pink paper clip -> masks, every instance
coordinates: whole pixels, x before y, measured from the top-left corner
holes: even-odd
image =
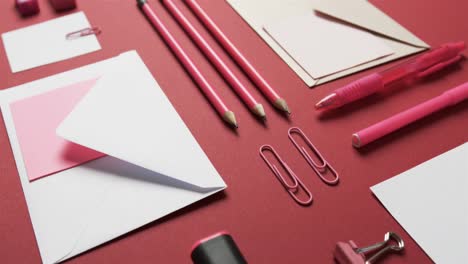
[[[277,178],[285,188],[293,199],[299,204],[303,206],[306,206],[311,204],[313,200],[313,197],[311,193],[302,182],[296,175],[288,165],[287,165],[273,148],[272,146],[268,145],[264,145],[260,147],[260,155],[269,167],[273,172]],[[292,180],[292,184],[288,184],[288,183],[282,175],[276,166],[270,162],[264,154],[265,151],[268,151],[272,153],[281,165],[289,175],[290,179]],[[304,201],[299,198],[296,194],[300,186],[307,195],[308,199]]]
[[[307,136],[303,133],[301,129],[297,127],[293,127],[288,130],[288,136],[294,145],[297,149],[302,155],[322,181],[330,185],[336,185],[339,180],[339,176],[335,169],[329,164],[318,150],[312,143]],[[318,159],[319,163],[315,162],[313,158],[309,154],[305,148],[300,146],[294,138],[292,134],[298,134],[313,152]],[[326,179],[325,175],[327,171],[330,171],[334,177],[331,179]]]
[[[387,232],[383,241],[367,247],[359,248],[357,246],[352,240],[347,243],[343,242],[338,242],[335,249],[334,257],[338,264],[369,264],[376,263],[377,259],[386,254],[390,252],[401,252],[404,248],[404,241],[395,233],[391,232]],[[365,254],[378,251],[367,259]],[[394,243],[389,243],[392,239]]]
[[[66,37],[67,40],[71,40],[79,38],[84,36],[93,35],[98,35],[101,33],[101,29],[98,27],[94,27],[90,28],[87,28],[72,32],[67,34]]]

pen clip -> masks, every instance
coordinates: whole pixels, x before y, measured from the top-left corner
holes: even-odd
[[[441,62],[438,63],[429,67],[422,71],[417,74],[417,78],[423,78],[434,73],[439,71],[449,66],[457,63],[461,60],[463,59],[463,55],[457,55],[457,56],[445,61]]]

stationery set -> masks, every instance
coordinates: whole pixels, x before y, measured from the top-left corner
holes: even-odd
[[[0,107],[43,263],[60,263],[225,189],[227,185],[173,106],[137,51],[130,49],[107,59],[0,91]],[[407,89],[463,61],[464,41],[450,42],[433,48],[369,2],[360,0],[339,1],[281,0],[228,0],[226,1],[308,87],[315,87],[358,72],[418,53],[422,54],[391,67],[367,75],[333,91],[317,102],[311,102],[311,110],[318,114],[335,111],[397,86]],[[317,202],[314,190],[297,171],[292,159],[304,160],[318,184],[339,191],[341,181],[353,180],[334,168],[341,161],[326,159],[313,138],[288,118],[297,102],[285,99],[282,92],[235,43],[198,0],[181,1],[222,49],[209,43],[173,0],[161,0],[161,4],[238,97],[239,101],[265,126],[270,112],[277,111],[292,124],[283,138],[298,155],[283,155],[278,142],[259,143],[259,157],[293,201],[311,211]],[[468,215],[467,208],[468,142],[370,188],[382,205],[436,263],[464,263],[468,261]],[[101,50],[99,35],[104,30],[89,22],[84,12],[79,11],[37,24],[1,34],[10,69],[14,74]],[[155,11],[149,0],[136,0],[133,12],[141,12],[180,63],[225,124],[236,130],[240,123],[231,107],[226,103],[215,86]],[[350,140],[357,153],[385,136],[446,108],[465,103],[468,98],[468,81],[446,89],[443,93],[351,134]],[[382,241],[368,247],[344,238],[329,252],[338,264],[373,264],[388,253],[401,253],[405,247],[403,238],[389,230]],[[222,231],[195,243],[190,256],[195,264],[248,263],[229,231]],[[15,0],[16,9],[26,19],[41,12],[36,0]],[[56,12],[75,9],[76,1],[49,0]],[[253,86],[241,82],[243,76],[230,65],[236,65]]]

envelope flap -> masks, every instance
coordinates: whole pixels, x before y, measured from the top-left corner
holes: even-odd
[[[104,74],[90,91],[78,104],[57,130],[58,134],[68,140],[144,168],[181,181],[204,188],[215,187],[220,187],[225,185],[214,167],[171,104],[141,59],[136,52],[121,54],[116,63],[109,72]]]
[[[429,48],[429,45],[424,42],[383,12],[367,1],[361,0],[348,0],[344,1],[338,0],[329,0],[325,1],[316,1],[313,8],[317,11],[365,29],[405,43],[419,47]]]

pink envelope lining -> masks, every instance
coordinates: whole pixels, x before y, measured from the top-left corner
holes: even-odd
[[[97,79],[93,79],[74,84],[48,92],[14,102],[10,106],[18,140],[29,180],[32,181],[79,165],[106,155],[79,145],[67,141],[56,134],[56,129],[59,125],[73,109],[80,100],[96,83]]]

